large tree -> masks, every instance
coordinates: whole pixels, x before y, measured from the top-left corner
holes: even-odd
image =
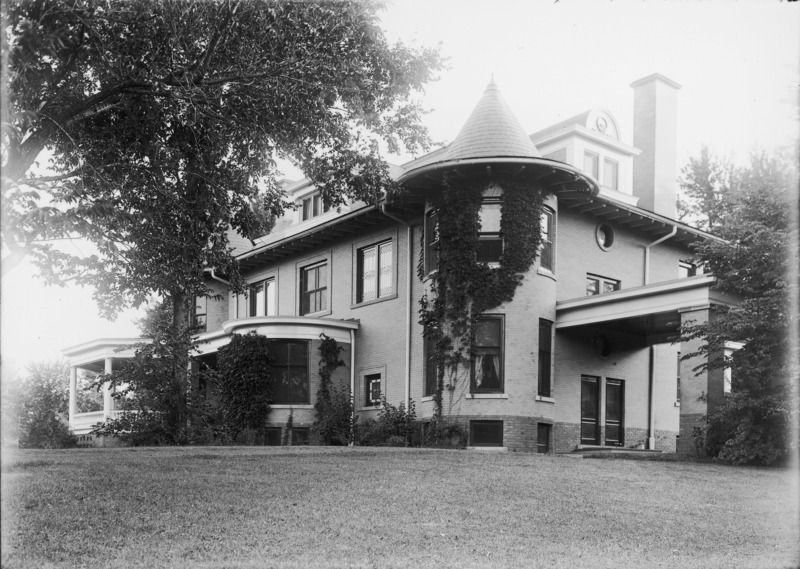
[[[691,161],[684,171],[684,188],[696,197],[701,197],[702,211],[708,224],[724,241],[702,241],[695,246],[697,257],[717,278],[715,288],[740,298],[742,303],[735,308],[721,309],[706,324],[685,326],[683,339],[701,338],[706,342],[700,353],[713,356],[707,366],[723,366],[731,369],[733,393],[722,406],[708,413],[707,450],[713,455],[739,463],[773,463],[789,457],[796,444],[797,418],[793,406],[798,394],[797,359],[798,323],[796,310],[798,258],[796,216],[798,183],[796,163],[790,155],[755,153],[745,167],[727,166],[705,150],[699,159]],[[740,342],[744,347],[716,360],[713,354],[724,354],[726,342]]]
[[[179,321],[191,297],[206,294],[202,271],[213,268],[229,277],[235,290],[242,286],[235,261],[230,257],[227,233],[231,228],[251,239],[266,232],[264,219],[281,214],[284,205],[277,181],[276,158],[289,158],[317,184],[332,207],[349,197],[374,201],[385,191],[396,190],[378,148],[379,141],[416,152],[428,143],[413,96],[441,65],[437,51],[389,44],[378,25],[378,5],[365,2],[311,2],[140,0],[29,0],[4,5],[3,40],[3,241],[8,253],[2,264],[4,271],[25,255],[34,260],[53,283],[69,279],[93,286],[102,309],[110,315],[126,304],[139,305],[155,293],[170,302]],[[52,246],[52,239],[77,236],[91,241],[95,251],[82,256]],[[48,175],[37,175],[36,160],[50,153]]]

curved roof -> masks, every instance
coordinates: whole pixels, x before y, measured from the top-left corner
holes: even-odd
[[[536,158],[541,156],[506,102],[496,84],[492,80],[472,113],[456,138],[449,146],[442,161],[452,161],[488,157],[515,157]]]

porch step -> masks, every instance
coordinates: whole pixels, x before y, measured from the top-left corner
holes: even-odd
[[[663,452],[659,450],[642,449],[619,447],[609,447],[585,445],[577,445],[579,446],[569,454],[585,456],[589,455],[610,454],[648,455],[657,455]]]

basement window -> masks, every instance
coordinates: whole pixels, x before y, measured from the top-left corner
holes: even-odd
[[[483,447],[503,447],[503,421],[474,420],[470,422],[470,446]]]

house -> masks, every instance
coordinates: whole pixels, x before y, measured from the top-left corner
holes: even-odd
[[[728,390],[722,369],[694,374],[699,359],[680,360],[679,353],[693,353],[695,346],[672,343],[681,322],[711,318],[713,305],[732,302],[712,290],[713,278],[692,262],[691,242],[715,237],[676,220],[676,101],[679,84],[657,73],[634,82],[634,144],[625,143],[612,113],[595,108],[528,136],[494,84],[490,84],[453,143],[392,170],[408,191],[401,203],[350,203],[337,210],[327,208],[312,184],[303,180],[284,188],[299,207],[279,220],[272,232],[254,243],[242,242],[237,257],[250,286],[249,295],[231,295],[224,280],[211,273],[209,283],[225,300],[200,299],[195,315],[207,328],[198,338],[201,362],[213,366],[216,352],[236,333],[256,332],[274,340],[284,381],[273,393],[269,440],[277,443],[291,410],[297,442],[303,442],[313,421],[321,333],[343,345],[346,367],[337,369],[334,380],[350,385],[358,417],[376,417],[381,397],[394,404],[414,402],[419,419],[432,417],[436,386],[435,349],[419,321],[419,300],[430,291],[440,247],[432,196],[451,178],[482,185],[478,260],[496,267],[510,238],[501,231],[503,194],[512,187],[547,195],[540,212],[529,224],[541,224],[541,246],[510,299],[480,314],[464,381],[443,391],[442,414],[468,429],[470,446],[494,446],[516,451],[569,452],[581,448],[636,446],[668,452],[693,449],[692,429]],[[89,424],[115,413],[109,393],[104,411],[91,416],[75,413],[75,379],[78,368],[111,371],[131,353],[119,350],[135,340],[106,338],[65,350],[73,369],[70,421],[74,433],[87,434]]]

